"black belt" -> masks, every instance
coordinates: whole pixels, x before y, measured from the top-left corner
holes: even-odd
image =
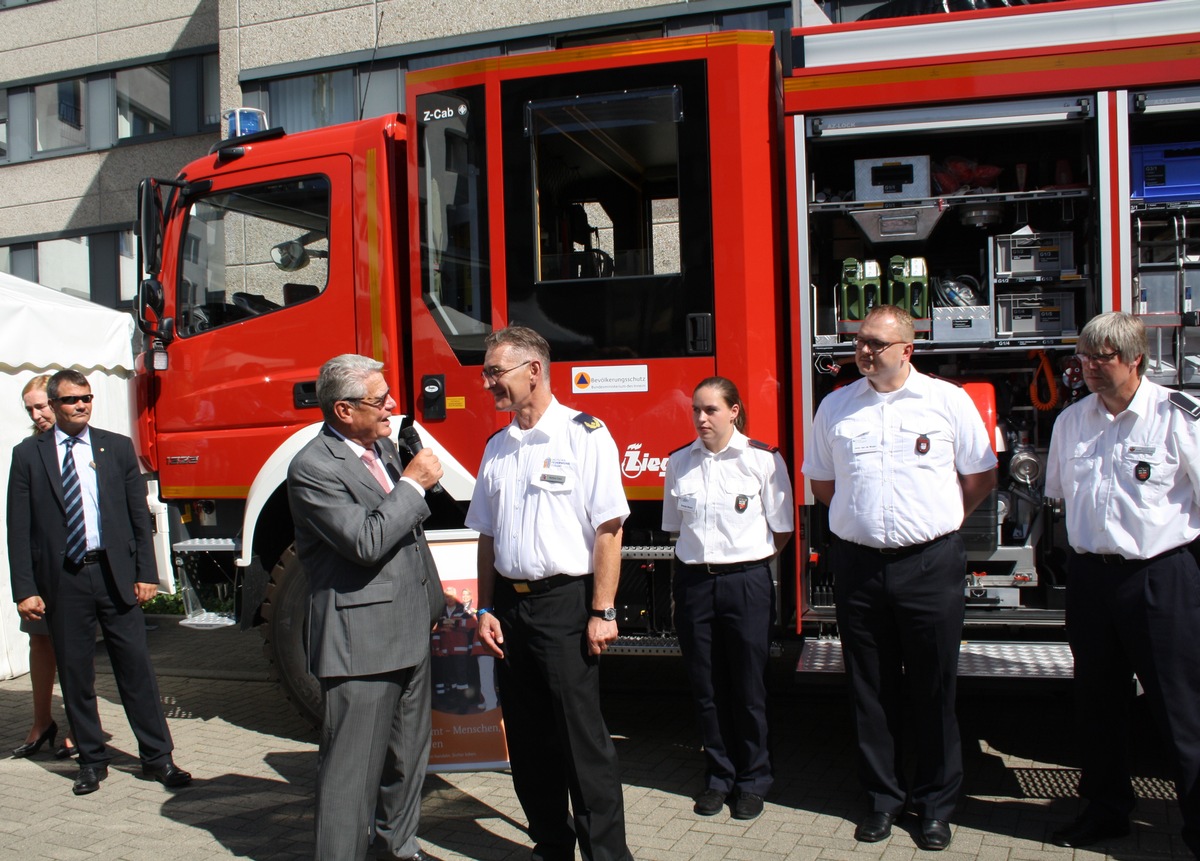
[[[517,580],[500,575],[500,579],[505,582],[518,594],[538,594],[550,591],[561,586],[578,581],[590,575],[557,574],[552,576],[533,580]]]
[[[87,551],[81,559],[77,561],[67,560],[65,566],[68,570],[77,571],[86,565],[91,564],[99,564],[102,560],[105,552],[101,549]]]
[[[846,542],[859,550],[868,552],[891,558],[902,558],[917,554],[939,543],[954,533],[947,534],[923,543],[899,547],[894,547],[877,548],[848,541]]]
[[[1078,553],[1077,555],[1090,561],[1109,566],[1132,565],[1145,565],[1165,558],[1188,549],[1188,545],[1182,545],[1147,559],[1133,558],[1127,558],[1117,554]]]
[[[752,561],[729,563],[701,563],[697,564],[681,563],[681,567],[688,571],[713,575],[720,575],[732,573],[738,573],[769,564],[769,558]]]

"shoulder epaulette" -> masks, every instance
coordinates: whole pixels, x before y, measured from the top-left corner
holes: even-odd
[[[693,444],[694,440],[693,440],[669,452],[668,457],[672,456],[679,452],[689,448]]]
[[[778,447],[764,442],[753,439],[748,439],[748,445],[753,448],[774,453],[778,451]]]
[[[589,433],[604,427],[603,423],[598,419],[588,414],[581,412],[574,416],[574,421],[582,425]]]
[[[1200,404],[1195,399],[1180,391],[1172,391],[1169,396],[1170,402],[1175,406],[1181,409],[1194,419],[1200,418]]]

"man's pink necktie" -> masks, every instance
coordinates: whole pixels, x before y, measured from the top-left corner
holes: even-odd
[[[381,464],[374,451],[368,450],[360,457],[385,492],[390,492],[390,486]]]

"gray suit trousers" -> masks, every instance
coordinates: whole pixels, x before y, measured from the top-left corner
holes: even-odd
[[[409,858],[418,852],[417,832],[421,791],[430,752],[431,712],[430,661],[428,652],[417,666],[372,676],[323,678],[324,712],[317,771],[315,857],[319,861],[362,861],[369,846],[376,858]],[[372,805],[378,789],[378,802]]]

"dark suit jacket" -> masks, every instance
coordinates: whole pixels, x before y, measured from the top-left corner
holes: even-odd
[[[400,465],[395,446],[388,438],[380,441],[383,463],[397,485],[388,495],[360,459],[326,426],[291,462],[288,478],[288,494],[294,521],[297,554],[309,576],[312,588],[308,639],[310,672],[321,678],[372,675],[415,666],[428,654],[431,628],[444,604],[439,577],[420,526],[430,512],[420,493],[408,483],[399,481]]]
[[[13,596],[16,603],[38,594],[52,608],[65,558],[67,527],[59,454],[53,430],[23,441],[14,448],[8,488],[7,514],[8,548]],[[101,537],[120,596],[129,606],[136,603],[134,582],[158,583],[158,575],[153,551],[151,521],[147,503],[146,488],[130,438],[91,426],[89,434],[98,483]]]

